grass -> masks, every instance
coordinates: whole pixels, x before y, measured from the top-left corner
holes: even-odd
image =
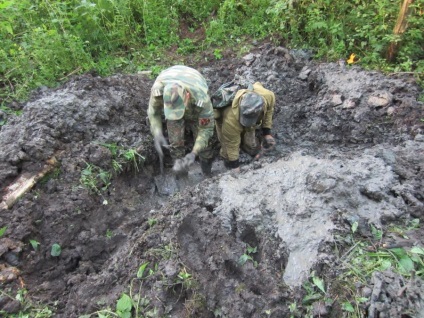
[[[24,288],[19,289],[15,296],[8,293],[6,288],[3,289],[0,289],[0,295],[3,297],[18,301],[20,304],[20,309],[18,313],[14,314],[3,312],[0,309],[0,316],[7,318],[49,318],[53,317],[56,309],[56,303],[52,304],[53,305],[40,304],[32,301],[28,294],[28,291]]]
[[[349,242],[350,247],[341,255],[339,251],[338,244],[336,244],[336,255],[338,255],[337,265],[334,269],[337,274],[336,278],[332,283],[332,288],[331,292],[338,297],[338,302],[346,316],[354,318],[364,317],[365,310],[370,299],[359,293],[358,284],[364,286],[368,285],[374,273],[379,272],[383,272],[389,270],[404,277],[405,281],[415,276],[424,278],[424,246],[414,246],[388,245],[383,242],[389,236],[397,235],[397,237],[407,238],[406,232],[416,230],[419,226],[419,219],[414,219],[405,224],[388,226],[386,232],[371,225],[370,229],[373,236],[371,239],[366,239],[355,233],[357,228],[354,223],[352,229],[352,233],[343,238],[339,238],[339,244],[344,245]]]
[[[139,166],[144,163],[145,157],[138,153],[137,149],[133,148],[128,148],[121,146],[119,146],[115,143],[97,143],[100,145],[108,149],[112,156],[112,168],[115,173],[120,173],[127,169],[131,170],[132,169],[137,172],[139,171]]]
[[[351,227],[351,233],[336,235],[335,246],[335,254],[337,258],[330,268],[323,272],[325,276],[321,277],[312,271],[309,278],[302,285],[303,297],[301,302],[294,301],[289,306],[290,318],[304,317],[313,318],[313,305],[320,302],[322,306],[330,308],[333,316],[352,318],[359,318],[366,317],[370,299],[361,293],[361,287],[370,286],[372,276],[378,272],[391,271],[403,277],[405,282],[417,277],[424,279],[424,247],[418,245],[405,247],[384,244],[386,238],[395,236],[399,238],[408,239],[408,233],[415,231],[419,228],[419,219],[412,219],[403,224],[389,225],[384,231],[370,224],[371,238],[365,238],[357,233],[358,225],[355,221]]]

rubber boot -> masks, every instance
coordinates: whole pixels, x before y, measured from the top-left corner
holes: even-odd
[[[206,177],[210,177],[212,173],[211,172],[213,159],[200,159],[200,164],[202,172]]]

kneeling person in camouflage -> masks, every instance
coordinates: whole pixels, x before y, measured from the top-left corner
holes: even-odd
[[[260,82],[256,82],[247,89],[242,89],[237,92],[231,105],[221,109],[215,109],[215,115],[217,135],[221,145],[220,154],[224,159],[228,168],[239,170],[239,152],[241,147],[247,153],[252,156],[258,156],[265,148],[272,149],[275,145],[275,140],[271,134],[272,122],[275,104],[275,94],[271,91],[264,88]],[[263,137],[262,146],[257,139],[255,132],[256,128],[261,128]]]
[[[169,68],[161,72],[157,78],[152,88],[149,102],[148,113],[151,131],[154,137],[155,147],[159,154],[162,155],[162,146],[170,149],[171,157],[175,160],[173,170],[177,173],[184,173],[188,171],[189,166],[193,164],[197,155],[199,155],[202,171],[206,175],[210,175],[213,157],[213,152],[209,143],[214,131],[214,119],[213,110],[208,91],[208,87],[205,79],[197,70],[184,66],[178,65]],[[184,136],[186,130],[192,132],[195,139],[194,145],[190,153],[185,154],[185,141]],[[163,134],[162,127],[162,109],[164,112],[168,132],[169,146]]]

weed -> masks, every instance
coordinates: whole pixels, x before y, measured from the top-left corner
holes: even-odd
[[[219,60],[223,58],[222,52],[223,51],[219,49],[215,49],[213,53],[216,60]]]
[[[321,288],[316,289],[318,286],[314,283],[312,283],[309,279],[302,284],[303,289],[306,291],[306,295],[303,297],[302,304],[306,306],[310,305],[314,302],[318,300],[320,300],[324,298],[324,294],[322,292]],[[312,280],[315,277],[313,273],[311,276]]]
[[[56,257],[60,256],[62,251],[61,246],[58,244],[56,243],[52,245],[51,250],[51,256]]]
[[[7,226],[3,226],[5,227],[1,227],[0,230],[0,237],[2,237],[5,233],[7,229]]]
[[[129,318],[131,317],[131,311],[133,307],[132,299],[126,294],[125,293],[119,298],[121,299],[118,299],[116,307],[116,313],[117,313],[119,317],[126,318],[128,317]]]
[[[200,309],[205,307],[206,303],[204,296],[203,296],[196,291],[194,291],[190,298],[185,300],[184,304],[185,310],[185,317],[196,317],[196,311]]]
[[[52,170],[52,171],[48,173],[39,180],[39,183],[42,184],[46,184],[49,180],[54,179],[58,179],[60,175],[61,171],[60,167],[57,167]]]
[[[194,42],[193,40],[186,38],[179,42],[179,46],[177,50],[177,53],[183,54],[187,54],[195,52],[197,48],[197,46]]]
[[[123,158],[128,162],[132,163],[136,171],[139,171],[138,164],[138,162],[144,162],[145,158],[146,157],[141,156],[135,149],[127,149],[127,150],[123,152]]]
[[[176,284],[180,284],[186,289],[190,289],[194,287],[195,287],[196,283],[191,274],[187,272],[187,270],[184,266],[183,268],[179,273],[177,276]]]
[[[113,231],[109,229],[107,229],[106,233],[106,237],[109,239],[111,239],[113,236]]]
[[[257,252],[257,248],[255,247],[251,247],[248,243],[244,254],[240,256],[238,262],[240,265],[244,265],[247,261],[251,261],[252,262],[254,267],[257,267],[258,263],[253,259],[252,254],[254,254]]]
[[[132,168],[136,171],[139,171],[139,164],[144,162],[145,158],[137,152],[137,150],[133,148],[127,148],[119,146],[115,143],[100,143],[98,144],[106,148],[111,152],[112,158],[112,168],[115,173],[119,173],[123,171],[127,167]]]
[[[240,293],[245,290],[246,290],[246,285],[243,283],[242,283],[238,285],[237,286],[235,289],[236,293]]]
[[[79,318],[88,318],[95,316],[102,318],[113,317],[126,318],[135,317],[133,318],[152,317],[157,317],[157,308],[151,308],[149,299],[142,296],[143,281],[152,275],[157,271],[157,264],[155,264],[154,269],[149,269],[148,275],[145,275],[149,262],[144,262],[139,268],[137,272],[136,278],[132,279],[129,288],[129,293],[122,293],[119,299],[117,300],[115,310],[108,308],[103,309],[90,314],[80,316]],[[134,290],[138,290],[135,294]]]
[[[156,223],[157,225],[157,219],[153,218],[149,218],[148,221],[149,226],[150,228],[154,226]]]
[[[187,55],[207,49],[211,45],[226,45],[234,47],[245,39],[282,38],[290,47],[314,48],[318,56],[327,59],[347,58],[352,51],[361,56],[361,65],[388,70],[422,73],[424,68],[422,61],[423,55],[421,46],[423,25],[422,12],[422,1],[410,5],[407,28],[403,35],[393,35],[393,26],[396,21],[399,9],[398,3],[391,0],[336,2],[329,6],[327,0],[308,1],[268,0],[252,0],[247,3],[233,0],[194,1],[180,0],[170,6],[167,0],[123,0],[95,1],[96,5],[89,1],[81,1],[74,7],[66,1],[55,0],[34,2],[30,0],[11,0],[3,3],[0,13],[1,28],[0,39],[2,45],[0,52],[1,65],[0,98],[7,101],[25,99],[31,90],[42,85],[55,86],[73,74],[80,74],[94,69],[103,77],[119,71],[135,72],[142,63],[144,68],[152,67],[152,76],[157,76],[160,66],[156,65],[158,60],[163,60],[171,45],[178,45],[177,53]],[[207,37],[198,43],[188,38],[179,38],[179,21],[185,21],[192,33],[197,25],[202,25]],[[393,42],[399,43],[397,59],[392,65],[383,58],[386,48]],[[215,58],[220,60],[220,54],[216,51]],[[1,119],[0,126],[5,124],[5,119]]]
[[[299,317],[300,315],[300,311],[299,311],[297,306],[297,302],[295,302],[291,303],[288,307],[288,308],[290,312],[290,318]]]
[[[86,167],[82,170],[80,179],[80,183],[87,189],[97,194],[101,195],[101,191],[107,190],[110,185],[111,178],[111,174],[97,166],[92,164],[86,163]]]
[[[373,240],[365,240],[354,233],[352,226],[352,232],[345,241],[350,241],[351,246],[346,253],[339,257],[339,264],[337,269],[340,274],[332,285],[340,285],[343,292],[338,295],[341,309],[353,317],[363,317],[364,305],[369,299],[361,296],[355,286],[359,282],[365,285],[368,283],[374,272],[390,270],[405,277],[410,277],[411,275],[424,276],[424,248],[421,246],[415,246],[408,248],[400,246],[392,246],[382,243],[386,235],[392,236],[395,234],[405,239],[409,239],[407,233],[412,230],[417,229],[419,225],[419,220],[414,219],[407,222],[403,225],[392,225],[388,226],[386,234],[381,230],[370,224],[370,229],[373,236]]]
[[[34,250],[35,251],[37,251],[40,245],[40,243],[38,241],[34,240],[29,240],[30,244]]]
[[[155,249],[150,249],[149,251],[149,255],[162,259],[170,259],[176,252],[174,247],[171,242],[170,244],[164,245],[162,247]]]
[[[54,312],[56,304],[57,303],[53,303],[53,306],[42,305],[35,302],[32,302],[30,298],[28,297],[28,293],[26,289],[19,289],[15,296],[12,295],[4,289],[0,289],[0,296],[3,298],[8,298],[16,300],[20,303],[20,309],[19,313],[13,314],[7,313],[0,310],[0,317],[11,317],[28,318],[32,317],[43,318],[50,318],[54,316]]]

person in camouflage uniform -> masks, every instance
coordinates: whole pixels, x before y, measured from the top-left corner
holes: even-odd
[[[170,149],[171,156],[175,161],[173,170],[178,173],[183,173],[188,171],[188,167],[194,163],[196,155],[198,155],[201,163],[202,172],[208,176],[211,172],[211,168],[213,157],[213,153],[209,141],[213,134],[214,130],[214,117],[212,105],[209,95],[206,81],[202,75],[196,70],[186,66],[176,65],[162,71],[156,79],[151,91],[148,109],[148,115],[151,131],[154,137],[156,150],[161,154],[163,146]],[[185,154],[185,144],[184,135],[186,130],[192,133],[195,139],[193,148],[189,154]],[[164,112],[168,132],[169,146],[164,138],[162,128],[162,109]]]
[[[258,156],[263,149],[268,149],[275,146],[275,140],[271,134],[272,122],[275,104],[275,96],[273,92],[264,88],[260,82],[256,82],[247,89],[242,89],[238,90],[231,105],[220,109],[214,109],[217,135],[221,145],[220,156],[224,158],[227,167],[239,170],[239,154],[240,148],[252,156]],[[255,130],[260,127],[262,130],[263,141],[261,145],[256,137]]]

